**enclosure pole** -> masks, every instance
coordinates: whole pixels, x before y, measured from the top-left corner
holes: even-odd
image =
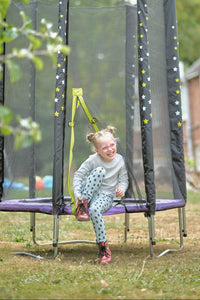
[[[35,198],[35,143],[32,143],[31,147],[30,145],[29,158],[29,195],[30,199]],[[34,64],[30,62],[30,75],[31,75],[29,87],[29,105],[30,115],[33,121],[35,121],[35,82],[36,72]],[[37,3],[35,0],[30,3],[31,9],[31,16],[33,28],[35,31],[37,28]],[[30,213],[30,231],[32,232],[33,242],[35,239],[35,213]]]
[[[4,138],[0,131],[0,200],[1,202],[3,196],[3,192],[4,174]],[[5,64],[3,63],[1,63],[2,72],[2,76],[0,82],[0,105],[4,105],[5,89]],[[3,51],[1,54],[5,55],[5,44],[3,44]]]
[[[33,121],[35,121],[36,117],[35,108],[35,90],[36,72],[34,64],[30,61],[30,75],[31,75],[29,87],[29,105],[30,115]],[[33,144],[30,146],[29,159],[29,188],[29,195],[30,199],[35,198],[35,143],[31,143]],[[35,0],[30,3],[31,9],[31,16],[33,28],[35,31],[37,28],[37,3]],[[30,213],[30,231],[32,232],[33,242],[35,239],[35,213]]]
[[[53,213],[55,214],[59,212],[62,206],[64,206],[63,188],[64,156],[64,145],[65,133],[66,111],[66,99],[67,77],[67,57],[62,52],[58,52],[57,62],[56,81],[55,97],[54,126],[54,154],[53,177],[53,190],[52,194],[53,202]],[[64,44],[68,44],[68,30],[69,8],[69,0],[59,1],[59,15],[58,30],[59,36],[61,36]]]
[[[154,172],[153,142],[152,131],[152,122],[151,101],[150,78],[149,53],[148,44],[149,46],[148,35],[148,26],[147,22],[148,18],[148,13],[147,0],[138,0],[137,4],[138,22],[138,66],[139,88],[140,113],[141,121],[141,128],[142,148],[143,160],[144,174],[145,188],[148,212],[148,215],[155,215],[155,195]]]
[[[136,21],[135,7],[131,5],[126,5],[126,59],[125,63],[126,73],[125,71],[126,77],[125,76],[126,94],[125,93],[126,100],[126,158],[127,168],[129,176],[129,186],[126,195],[127,198],[131,198],[133,193],[133,189],[131,177],[130,175],[133,171],[133,149],[134,117],[135,95],[135,85],[136,63],[136,30],[135,30],[137,22]]]
[[[30,74],[29,93],[29,112],[31,117],[34,122],[36,118],[35,107],[36,100],[35,99],[35,88],[36,74],[36,70],[34,65],[31,61],[30,64]],[[33,144],[30,146],[29,157],[29,184],[29,197],[31,198],[35,198],[35,143],[31,143]],[[33,28],[35,31],[37,28],[37,3],[35,0],[30,3],[31,9],[31,16]]]
[[[168,103],[169,111],[171,147],[171,151],[173,170],[175,175],[176,181],[178,185],[174,186],[174,196],[176,200],[182,198],[186,201],[186,187],[185,168],[184,161],[183,138],[182,113],[181,102],[180,81],[179,66],[178,43],[178,37],[176,19],[176,4],[175,0],[165,0],[164,3],[165,29],[165,39],[166,57],[167,73],[168,95]]]

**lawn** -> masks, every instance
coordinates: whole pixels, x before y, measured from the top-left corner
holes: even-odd
[[[182,250],[169,253],[159,258],[156,257],[166,249],[179,249],[178,213],[176,209],[156,213],[155,221],[156,244],[154,248],[154,258],[149,257],[148,224],[147,220],[142,213],[130,215],[130,229],[126,243],[124,243],[124,215],[105,216],[105,222],[113,260],[112,264],[104,266],[99,265],[97,254],[97,246],[93,244],[71,244],[59,246],[59,253],[56,259],[52,259],[53,255],[52,246],[38,246],[33,243],[30,231],[30,213],[14,213],[1,212],[0,227],[0,247],[1,251],[0,262],[1,275],[0,280],[0,299],[200,299],[200,265],[199,261],[200,241],[200,228],[199,224],[200,214],[200,193],[188,192],[188,202],[186,208],[186,216],[188,236],[184,240],[184,246]],[[84,239],[95,240],[91,222],[80,223],[72,216],[62,216],[60,223],[59,240]],[[52,239],[53,216],[37,214],[37,238],[41,243]],[[45,259],[37,259],[30,256],[11,254],[20,251],[42,256]]]

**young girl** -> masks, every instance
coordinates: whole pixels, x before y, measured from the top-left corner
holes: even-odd
[[[104,222],[102,214],[112,206],[113,200],[115,193],[120,197],[123,197],[128,186],[128,176],[123,157],[117,153],[117,143],[114,137],[114,132],[115,128],[111,126],[108,126],[104,129],[95,133],[91,133],[87,135],[87,140],[93,144],[96,154],[90,155],[87,160],[83,162],[79,169],[75,172],[73,182],[73,189],[76,200],[77,219],[80,221],[88,221],[91,217],[96,236],[96,241],[99,247],[100,263],[105,264],[111,262],[111,252],[108,246],[106,235]],[[87,210],[88,206],[89,208],[89,216]]]

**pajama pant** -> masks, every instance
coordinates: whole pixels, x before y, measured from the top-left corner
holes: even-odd
[[[97,243],[101,242],[105,242],[107,240],[106,237],[105,226],[102,214],[112,206],[113,200],[113,196],[102,192],[99,190],[102,183],[103,179],[105,176],[105,169],[102,167],[97,167],[97,168],[93,170],[83,183],[81,188],[82,198],[86,198],[88,200],[89,206],[89,214],[92,221],[96,236],[96,241]]]

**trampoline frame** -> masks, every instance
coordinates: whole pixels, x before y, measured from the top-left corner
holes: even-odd
[[[62,216],[67,214],[53,214],[53,232],[52,241],[47,242],[43,243],[37,241],[36,234],[36,214],[40,212],[30,212],[30,232],[32,232],[32,240],[35,245],[40,246],[52,245],[54,250],[53,258],[55,259],[58,254],[58,249],[59,245],[68,244],[82,243],[91,244],[96,244],[96,241],[84,240],[73,240],[59,241],[59,223]],[[124,243],[128,242],[127,241],[127,235],[130,229],[130,214],[134,213],[143,212],[145,217],[147,217],[148,221],[149,241],[149,245],[150,255],[151,259],[154,255],[154,251],[153,246],[157,245],[156,244],[155,229],[155,224],[154,215],[148,215],[147,212],[141,210],[137,211],[127,212],[127,209],[125,207],[125,212],[122,212],[119,206],[119,214],[125,214],[124,223]],[[179,249],[167,249],[158,255],[157,258],[158,258],[170,252],[175,252],[183,249],[183,237],[187,237],[186,221],[185,206],[180,207],[175,207],[170,209],[178,209],[178,218],[179,230],[180,244]],[[19,254],[28,255],[40,259],[44,259],[43,257],[25,252],[14,252],[11,254]],[[112,208],[117,206],[120,202],[115,199]],[[0,203],[0,211],[9,211],[5,209],[2,209]],[[109,215],[118,214],[112,212],[107,214]],[[157,211],[163,211],[158,206]],[[23,211],[22,209],[18,211]],[[66,215],[71,215],[70,213]]]
[[[53,257],[54,259],[57,257],[58,253],[58,247],[59,245],[68,244],[81,243],[92,244],[96,244],[96,242],[95,241],[83,240],[78,240],[60,241],[59,243],[59,222],[61,218],[61,216],[57,214],[52,217],[54,218],[53,225],[53,242],[45,243],[40,243],[36,241],[36,233],[35,228],[36,222],[35,213],[31,213],[31,225],[30,230],[32,234],[33,243],[38,246],[52,245],[54,249],[54,253]],[[161,253],[157,256],[158,258],[170,252],[174,252],[179,251],[183,249],[183,237],[187,237],[186,220],[185,207],[181,208],[178,208],[178,218],[179,230],[180,244],[180,248],[178,249],[167,249]],[[154,215],[150,215],[152,216],[147,216],[148,221],[149,237],[149,245],[150,257],[154,257],[154,251],[153,246],[157,245],[156,244],[155,231],[155,224]],[[129,213],[125,212],[124,233],[124,243],[128,242],[127,241],[127,234],[130,230],[129,225]]]

